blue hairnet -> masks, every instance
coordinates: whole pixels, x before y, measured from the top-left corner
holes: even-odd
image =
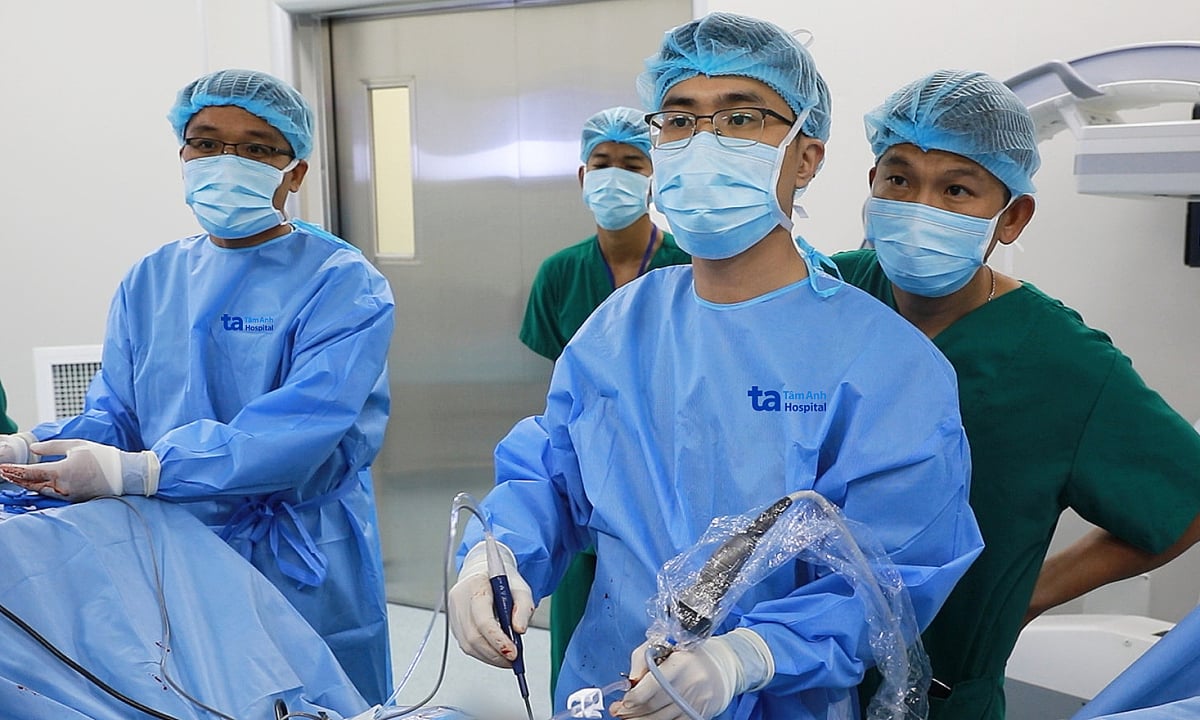
[[[312,150],[313,116],[308,103],[296,90],[286,83],[264,72],[236,69],[215,71],[192,82],[181,90],[167,116],[179,141],[183,142],[185,128],[192,117],[203,108],[211,106],[237,106],[261,118],[279,131],[289,143],[296,158],[306,159]]]
[[[925,151],[934,149],[957,154],[976,162],[997,178],[1015,196],[1036,192],[1031,178],[1040,166],[1035,125],[1027,108],[1005,84],[982,72],[939,70],[908,85],[891,95],[885,102],[865,116],[866,133],[877,161],[889,147],[907,142]]]
[[[666,33],[659,52],[645,61],[645,71],[638,76],[638,92],[645,107],[651,111],[658,110],[667,91],[677,83],[702,74],[706,76],[742,76],[762,82],[778,93],[798,116],[804,109],[812,109],[800,130],[806,135],[823,141],[828,139],[830,127],[830,96],[811,56],[795,37],[773,23],[734,14],[717,12],[677,27]]]
[[[636,109],[625,107],[614,107],[600,111],[587,120],[581,133],[581,162],[586,164],[595,147],[604,142],[615,142],[630,145],[637,148],[649,157],[651,146],[648,123],[644,121],[644,113]]]

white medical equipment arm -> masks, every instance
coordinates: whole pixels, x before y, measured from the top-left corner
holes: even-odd
[[[1200,119],[1157,122],[1124,122],[1119,112],[1174,103],[1200,103],[1200,42],[1166,42],[1123,46],[1066,62],[1054,60],[1019,73],[1005,82],[1032,113],[1040,141],[1049,139],[1064,129],[1070,129],[1077,141],[1074,173],[1079,193],[1115,196],[1164,196],[1200,199]]]

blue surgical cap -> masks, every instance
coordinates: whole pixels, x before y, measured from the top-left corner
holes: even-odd
[[[1004,184],[1014,197],[1035,192],[1032,177],[1040,166],[1035,125],[1027,108],[1005,84],[982,72],[939,70],[908,85],[891,95],[885,102],[865,116],[866,130],[876,161],[893,145],[909,143],[924,151],[937,150],[958,154],[979,164]]]
[[[313,116],[309,105],[297,91],[285,82],[263,72],[237,69],[227,69],[208,74],[190,83],[181,90],[167,116],[181,144],[186,126],[193,116],[203,108],[213,106],[237,106],[261,118],[279,131],[289,143],[296,158],[305,160],[312,151]]]
[[[614,107],[600,111],[587,120],[581,133],[581,162],[586,164],[596,146],[604,142],[614,142],[630,145],[637,148],[649,157],[651,146],[648,123],[644,121],[644,113],[636,109],[625,107]]]
[[[663,99],[669,89],[678,83],[696,76],[740,76],[760,81],[778,93],[797,115],[808,109],[812,110],[800,130],[806,135],[824,141],[828,139],[830,127],[830,96],[811,56],[795,37],[770,22],[728,13],[712,13],[704,17],[674,28],[666,33],[659,52],[645,61],[645,70],[638,78],[638,92],[645,107],[652,111],[660,110]]]

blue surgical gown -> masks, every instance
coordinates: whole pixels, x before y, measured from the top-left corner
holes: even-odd
[[[598,567],[583,619],[571,640],[556,691],[555,709],[562,709],[569,694],[583,687],[604,687],[629,670],[629,654],[645,637],[658,569],[697,541],[713,517],[747,513],[798,489],[815,489],[873,532],[909,587],[919,625],[924,628],[983,545],[968,502],[969,450],[960,420],[953,369],[927,339],[888,308],[850,286],[822,299],[805,280],[744,303],[716,306],[695,296],[690,266],[656,270],[619,290],[587,320],[556,363],[544,414],[520,421],[496,448],[497,484],[482,503],[492,519],[497,538],[511,548],[537,599],[550,595],[575,551],[594,544]],[[747,592],[716,633],[741,625],[760,633],[773,653],[777,673],[766,689],[737,698],[721,718],[824,718],[832,706],[846,707],[872,656],[864,608],[842,576],[795,560]],[[479,540],[475,528],[463,546]]]
[[[1200,718],[1200,605],[1192,611],[1086,704],[1071,720],[1102,720],[1123,718],[1127,712],[1130,720],[1166,720],[1172,718]]]
[[[380,703],[391,691],[382,561],[370,467],[382,444],[389,405],[386,359],[393,327],[394,301],[386,280],[354,247],[314,226],[295,221],[292,233],[251,248],[225,250],[203,234],[167,244],[138,262],[123,279],[110,307],[100,371],[91,383],[81,415],[32,430],[39,439],[82,438],[134,451],[153,450],[162,462],[157,497],[182,504],[251,561],[285,595],[328,644],[367,702]]]
[[[283,699],[290,712],[327,713],[331,719],[354,717],[368,708],[325,643],[273,585],[179,504],[136,496],[120,499],[107,498],[15,515],[0,514],[0,552],[6,569],[0,576],[0,602],[61,651],[122,694],[177,720],[214,720],[219,716],[203,710],[167,684],[168,679],[195,699],[240,720],[274,719],[274,700]],[[27,720],[122,720],[150,718],[101,691],[6,618],[0,625],[0,718]],[[164,678],[161,664],[164,638],[171,644]]]

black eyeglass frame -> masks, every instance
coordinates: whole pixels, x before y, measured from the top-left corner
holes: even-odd
[[[294,153],[290,150],[279,148],[260,142],[249,142],[231,143],[208,137],[195,136],[184,138],[184,145],[204,157],[211,157],[225,154],[225,148],[233,147],[236,155],[248,159],[262,161],[275,156],[295,157]],[[196,146],[195,143],[212,143],[215,147],[210,150]],[[262,149],[262,154],[255,153],[254,148]],[[243,152],[242,148],[247,148],[249,152]],[[217,145],[221,146],[219,150],[214,149]]]
[[[662,148],[664,144],[657,141],[662,132],[662,124],[654,122],[656,118],[665,115],[689,116],[692,120],[692,133],[681,144],[668,148],[672,150],[685,148],[699,131],[699,121],[706,118],[714,127],[714,134],[720,143],[729,147],[746,147],[760,141],[767,117],[772,117],[786,124],[790,127],[795,124],[797,118],[790,119],[769,108],[754,106],[739,106],[721,109],[711,114],[701,115],[682,110],[662,110],[644,115],[643,120],[650,126],[652,147]],[[733,137],[719,132],[714,121],[716,117],[735,113],[740,110],[750,110],[758,112],[763,115],[759,129],[759,136],[755,139]],[[671,140],[666,144],[679,142],[681,139]],[[727,140],[736,140],[731,144]]]

